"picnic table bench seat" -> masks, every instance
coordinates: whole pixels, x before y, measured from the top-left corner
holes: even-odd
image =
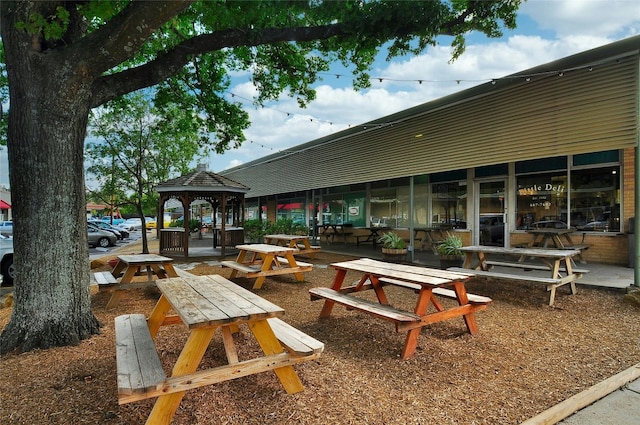
[[[253,265],[245,264],[230,260],[221,261],[221,265],[246,273],[248,278],[253,278],[263,276],[270,276],[286,274],[290,274],[294,271],[299,272],[307,272],[312,270],[313,266],[311,263],[307,263],[296,261],[297,267],[294,269],[290,268],[262,270],[261,269],[259,264]],[[281,260],[278,261],[289,263],[286,261],[281,261],[286,260],[283,256]]]
[[[322,299],[331,300],[348,308],[361,311],[383,319],[391,321],[396,324],[396,330],[398,330],[398,325],[403,322],[420,322],[421,318],[419,315],[409,312],[397,309],[389,305],[381,304],[378,302],[355,297],[330,288],[320,287],[309,289],[311,301]]]
[[[94,272],[93,275],[94,280],[99,286],[102,290],[102,287],[109,285],[117,284],[118,282],[111,272],[107,271],[102,271],[104,272]]]
[[[417,292],[421,290],[421,285],[410,282],[387,278],[379,278],[380,283],[392,284],[396,286],[407,287],[405,288],[411,289]],[[432,293],[439,296],[455,300],[457,299],[457,297],[454,290],[443,288],[433,288]],[[473,294],[467,292],[467,296],[470,303],[475,304],[488,304],[492,302],[491,298],[484,296]]]
[[[184,390],[199,387],[250,374],[251,370],[241,373],[228,371],[230,365],[224,365],[209,371],[209,376],[196,372],[193,377],[202,375],[202,379],[190,379],[183,377],[168,377],[165,373],[144,315],[140,314],[128,314],[116,317],[115,321],[116,341],[116,354],[118,393],[119,404],[124,404]],[[278,318],[269,318],[267,320],[276,337],[290,354],[299,360],[285,359],[286,354],[271,355],[268,362],[252,360],[240,362],[240,364],[255,364],[265,371],[281,367],[288,363],[296,363],[319,356],[324,351],[324,344],[312,337]]]
[[[550,269],[546,266],[538,264],[534,264],[517,262],[516,263],[510,262],[487,260],[486,263],[487,265],[503,267],[507,267],[520,268],[526,270],[530,269],[533,270],[546,270]],[[572,268],[572,272],[578,274],[582,274],[590,272],[588,269]],[[566,272],[566,267],[560,267],[558,271]]]
[[[116,317],[115,322],[116,354],[117,379],[119,404],[150,398],[145,395],[150,391],[158,389],[167,378],[148,327],[145,316],[141,314],[129,314]]]
[[[477,276],[490,277],[498,279],[511,280],[517,280],[544,284],[547,291],[550,291],[549,305],[552,306],[555,300],[556,289],[566,284],[570,285],[572,294],[576,294],[577,290],[575,284],[575,279],[581,275],[581,273],[576,272],[572,275],[556,278],[534,276],[511,273],[507,273],[491,271],[477,270],[473,270],[457,267],[453,267],[446,269],[455,272],[463,272],[473,274]]]

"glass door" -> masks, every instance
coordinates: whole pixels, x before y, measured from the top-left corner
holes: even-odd
[[[506,180],[502,180],[486,181],[477,183],[477,212],[476,229],[478,229],[479,244],[493,246],[505,246],[506,242],[506,231],[508,227],[506,224]]]

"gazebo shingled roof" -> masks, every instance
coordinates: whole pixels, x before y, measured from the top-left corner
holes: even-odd
[[[206,165],[199,165],[195,171],[161,183],[156,186],[156,190],[159,194],[159,205],[158,212],[160,217],[164,217],[164,206],[166,201],[172,198],[179,200],[182,204],[184,213],[184,229],[178,233],[163,231],[164,219],[158,219],[158,229],[160,240],[160,254],[176,254],[182,252],[185,258],[188,257],[190,210],[191,203],[195,200],[203,200],[210,203],[214,211],[214,227],[216,216],[215,212],[219,207],[223,215],[220,225],[220,242],[221,256],[225,255],[226,241],[227,204],[231,204],[232,208],[233,225],[242,226],[244,222],[244,195],[251,189],[247,186],[215,173],[206,170]]]
[[[249,191],[248,187],[240,183],[234,181],[226,177],[204,170],[199,169],[193,172],[164,182],[158,185],[156,189],[159,193],[178,190],[179,191],[189,190],[194,191],[220,191],[241,193],[245,193]]]

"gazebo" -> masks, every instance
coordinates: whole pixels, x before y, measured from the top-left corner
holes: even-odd
[[[230,179],[208,171],[205,164],[200,164],[194,172],[163,182],[156,187],[159,197],[158,219],[157,223],[160,242],[160,253],[164,255],[189,257],[190,223],[191,215],[190,206],[195,201],[206,201],[211,205],[213,212],[211,227],[214,236],[213,241],[212,252],[217,251],[219,243],[220,256],[224,256],[227,245],[230,241],[233,245],[244,243],[244,195],[248,192],[249,188]],[[184,228],[164,228],[165,203],[170,199],[174,199],[180,202],[183,208]],[[216,223],[219,215],[221,223]]]

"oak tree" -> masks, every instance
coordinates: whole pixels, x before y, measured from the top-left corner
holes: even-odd
[[[285,91],[302,105],[314,99],[313,82],[336,60],[353,70],[356,88],[368,85],[366,72],[383,45],[391,56],[419,53],[443,36],[451,36],[454,58],[464,51],[464,37],[472,30],[498,37],[503,27],[514,27],[519,0],[487,1],[455,0],[403,1],[350,0],[346,1],[192,1],[4,1],[0,2],[0,25],[10,97],[7,138],[14,223],[15,264],[17,268],[14,311],[0,338],[0,352],[75,344],[99,332],[99,322],[91,311],[85,205],[84,144],[90,110],[132,92],[154,86],[157,106],[170,100],[202,117],[211,148],[220,153],[243,142],[242,130],[247,127],[247,117],[238,106],[224,98],[231,71],[250,72],[258,92],[256,103],[276,98]]]

